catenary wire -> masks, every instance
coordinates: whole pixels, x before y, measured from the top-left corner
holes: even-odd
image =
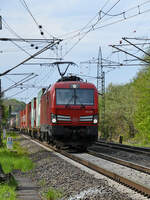
[[[148,3],[150,3],[150,0],[146,1],[138,5],[126,10],[127,11],[125,11],[121,13],[116,14],[117,17],[118,16],[122,14],[123,16],[123,14],[126,15],[126,13],[132,10],[134,10],[141,7],[142,6]],[[69,39],[71,39],[77,37],[79,35],[79,33],[75,35],[68,38],[64,38],[64,40]],[[113,15],[112,16],[112,17],[107,19],[102,22],[104,22],[109,20],[115,16],[115,14]],[[105,15],[109,15],[109,14],[105,12],[104,11]],[[89,28],[94,25],[90,25],[92,26],[86,28]],[[78,31],[73,31],[75,32],[70,32],[73,33]],[[103,12],[102,9],[101,12]],[[77,29],[80,30],[82,29]],[[83,34],[86,32],[82,33]],[[81,32],[80,34],[81,35]]]
[[[135,17],[140,14],[143,14],[150,11],[150,9],[148,9],[144,11],[139,13],[139,12],[136,14],[129,17],[124,18],[116,21],[114,22],[108,23],[110,24],[103,25],[99,27],[91,27],[93,28],[89,30],[91,31],[94,31],[98,29],[106,27],[114,24],[117,23],[124,21],[131,18]],[[78,43],[79,43],[81,39],[85,37],[85,35],[90,31],[88,30],[88,31],[82,34],[84,34],[70,49],[64,54],[64,58]],[[141,4],[140,5],[140,6],[144,4],[149,3],[150,1],[147,1]],[[137,6],[135,7],[134,8],[134,9],[138,7]],[[128,9],[128,11],[130,10],[132,9]]]
[[[65,53],[63,57],[65,57],[77,44],[90,32],[94,27],[95,26],[96,26],[98,22],[108,13],[121,1],[119,0],[106,12],[106,14],[105,14],[99,19],[97,21],[92,27],[93,28],[91,28],[86,32],[85,33],[72,47]]]
[[[40,25],[39,24],[33,15],[27,4],[25,0],[20,0],[20,1],[23,6],[28,12],[34,21],[40,31],[41,34],[41,29],[42,28],[45,32],[45,29],[43,29],[42,25],[40,29]],[[55,37],[51,34],[46,31],[51,37],[55,38],[57,37]],[[46,39],[44,35],[44,33],[40,35],[42,35],[45,39]]]

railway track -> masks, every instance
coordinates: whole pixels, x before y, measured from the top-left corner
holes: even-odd
[[[40,142],[37,140],[35,141],[41,145],[43,145],[47,148],[49,148],[79,163],[93,170],[110,178],[121,184],[122,184],[140,193],[145,196],[149,197],[150,199],[150,186],[149,179],[150,181],[150,176],[149,174],[150,170],[149,168],[145,168],[145,169],[140,166],[137,165],[137,168],[140,168],[142,172],[136,171],[140,169],[130,169],[135,167],[131,166],[130,167],[131,163],[128,163],[128,167],[123,167],[121,163],[120,164],[116,163],[112,160],[105,159],[105,155],[102,159],[98,156],[89,154],[90,153],[80,153],[82,154],[76,153],[70,153],[66,151],[58,149],[45,143]],[[28,136],[23,136],[26,137]]]
[[[107,142],[103,141],[97,141],[95,144],[95,145],[100,146],[108,147],[113,149],[117,149],[130,152],[143,154],[148,155],[150,155],[150,148],[138,147],[127,145],[116,143]]]
[[[127,161],[113,157],[105,154],[99,153],[95,151],[91,150],[89,150],[88,153],[97,157],[113,162],[118,164],[121,165],[132,168],[133,169],[143,172],[147,174],[150,174],[150,168],[140,165],[136,164],[132,162]]]

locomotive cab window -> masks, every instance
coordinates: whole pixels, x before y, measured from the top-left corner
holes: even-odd
[[[92,89],[76,89],[76,105],[82,105],[80,104],[85,105],[93,105],[94,103],[94,90]]]
[[[56,91],[56,104],[59,105],[94,105],[94,89],[88,89],[76,88],[77,89],[70,88],[72,89],[64,88],[57,88]]]

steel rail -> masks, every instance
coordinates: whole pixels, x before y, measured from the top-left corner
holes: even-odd
[[[133,146],[125,144],[123,144],[112,142],[108,142],[100,140],[96,142],[100,143],[98,142],[103,143],[104,143],[112,145],[117,145],[118,146],[125,147],[129,148],[134,149],[145,151],[146,151],[150,152],[150,147],[141,147]]]
[[[93,150],[88,150],[88,153],[94,156],[110,161],[118,164],[121,165],[137,170],[143,172],[147,174],[150,174],[150,168],[140,165],[127,161],[120,159],[110,156],[109,156],[105,154],[96,152]]]
[[[115,143],[111,143],[102,141],[98,141],[94,144],[97,146],[102,146],[109,147],[114,149],[118,149],[130,152],[134,152],[143,154],[150,155],[150,149],[148,149],[140,147],[135,147],[127,145],[119,144]]]
[[[145,196],[150,197],[150,188],[149,188],[145,185],[141,185],[140,183],[134,182],[134,181],[110,171],[88,161],[81,158],[77,157],[74,155],[62,150],[56,148],[56,147],[43,143],[36,139],[36,142],[40,144],[61,154],[68,158],[69,158],[91,169],[112,179],[117,182],[126,186],[140,193]],[[24,136],[27,138],[30,138],[26,136]]]
[[[63,151],[63,153],[60,149],[58,152],[67,157],[87,167],[91,169],[108,177],[114,180],[119,183],[121,183],[126,186],[130,187],[130,188],[135,190],[146,196],[150,197],[150,188],[149,188],[144,185],[142,185],[124,177],[115,173],[98,166],[90,162],[77,157],[71,154],[69,154]]]

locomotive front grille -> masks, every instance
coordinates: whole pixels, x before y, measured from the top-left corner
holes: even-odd
[[[72,121],[70,116],[61,115],[57,115],[57,121],[69,121],[69,122],[73,121],[78,121],[77,119],[75,120],[74,119],[73,117]],[[81,122],[92,122],[93,120],[93,115],[89,115],[91,116],[80,116],[79,120]]]
[[[80,116],[80,121],[87,122],[92,122],[93,120],[93,115],[89,115],[91,116]]]
[[[57,116],[57,121],[71,121],[71,117],[70,116],[58,115]]]

